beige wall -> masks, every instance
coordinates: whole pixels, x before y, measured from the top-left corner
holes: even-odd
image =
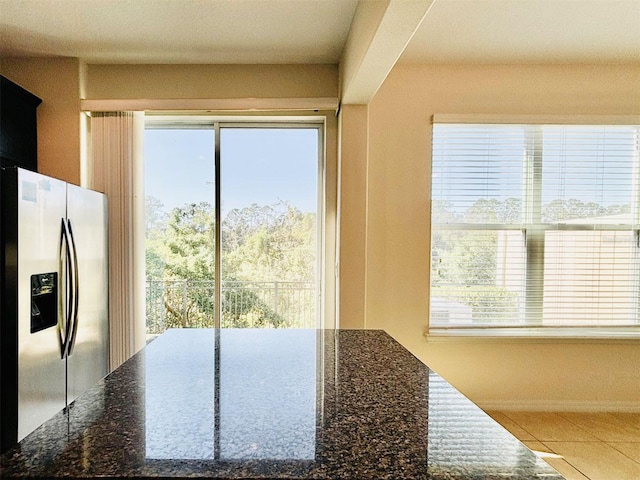
[[[340,185],[339,208],[340,213],[339,254],[340,261],[339,268],[339,295],[345,297],[339,300],[338,320],[340,328],[362,328],[365,312],[366,272],[365,268],[366,250],[366,226],[367,212],[366,208],[367,196],[366,183],[367,179],[368,119],[368,107],[361,105],[344,105],[340,111],[339,126],[340,134],[339,157]]]
[[[336,65],[90,65],[87,67],[85,99],[216,99],[239,98],[305,98],[338,97],[338,69]]]
[[[41,173],[80,185],[80,158],[81,142],[79,105],[80,101],[79,60],[71,58],[5,58],[0,59],[0,73],[43,100],[37,110],[38,144],[38,169]]]
[[[357,285],[366,285],[366,301],[364,317],[349,320],[349,324],[384,329],[474,400],[484,405],[539,408],[628,408],[640,406],[640,342],[616,343],[569,343],[565,342],[453,341],[428,343],[423,335],[428,321],[431,118],[433,114],[508,114],[607,115],[640,114],[640,66],[434,66],[402,65],[395,68],[368,107],[368,130],[345,129],[342,136],[343,171],[349,144],[355,148],[365,140],[368,146],[366,173],[367,197],[366,224],[341,222],[341,238],[365,236],[366,266],[351,275],[352,288],[342,280],[347,272],[342,273],[340,293],[342,311],[357,311],[344,303],[357,300]],[[342,178],[342,204],[359,203],[361,199],[349,199],[350,195],[361,196],[362,178]],[[345,250],[343,244],[341,258],[343,266]],[[356,138],[344,136],[356,131]]]

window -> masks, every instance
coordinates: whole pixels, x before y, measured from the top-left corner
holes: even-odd
[[[321,325],[320,269],[323,226],[323,211],[319,194],[323,189],[323,126],[315,121],[286,122],[220,122],[203,117],[177,117],[149,116],[145,131],[146,271],[146,319],[148,336],[155,336],[170,328],[314,328]]]
[[[639,325],[640,295],[640,155],[638,126],[477,124],[439,123],[433,128],[431,274],[431,329],[473,327],[626,327]]]

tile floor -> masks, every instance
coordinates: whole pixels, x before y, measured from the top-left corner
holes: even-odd
[[[490,411],[486,412],[491,416],[529,448],[546,461],[569,480],[640,480],[640,413],[574,413],[552,412]]]

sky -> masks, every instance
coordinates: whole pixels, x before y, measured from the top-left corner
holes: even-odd
[[[232,209],[245,207],[255,203],[259,205],[270,205],[284,200],[306,212],[316,211],[318,174],[318,130],[314,128],[228,128],[221,128],[221,182],[222,216]],[[145,129],[144,147],[145,169],[145,195],[155,197],[163,203],[166,211],[190,203],[207,202],[214,205],[214,129]]]

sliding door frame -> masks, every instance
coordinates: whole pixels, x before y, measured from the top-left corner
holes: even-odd
[[[222,258],[221,245],[222,230],[221,205],[221,130],[226,128],[241,129],[317,129],[317,171],[316,186],[317,190],[316,207],[316,238],[315,297],[316,309],[315,328],[323,328],[325,316],[325,274],[326,230],[325,226],[326,210],[326,132],[325,123],[317,117],[301,117],[293,119],[291,117],[281,120],[276,117],[262,118],[253,116],[250,120],[238,119],[231,117],[213,117],[194,115],[146,115],[145,120],[145,129],[191,129],[212,130],[214,134],[214,177],[215,247],[214,298],[215,305],[214,318],[214,328],[221,329],[221,315]]]

